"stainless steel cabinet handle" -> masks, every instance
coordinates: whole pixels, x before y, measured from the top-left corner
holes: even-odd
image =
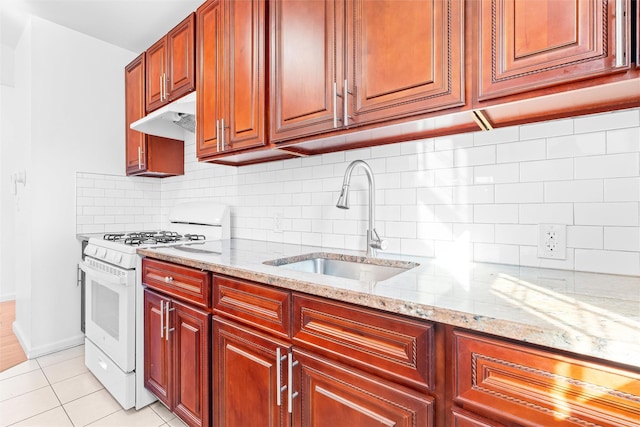
[[[224,118],[222,118],[221,121],[221,143],[222,151],[225,151],[224,134],[225,136]]]
[[[163,82],[163,78],[162,73],[159,77],[160,81],[160,89],[159,87],[160,93],[160,101],[162,101],[164,100],[163,93],[163,86],[164,88]]]
[[[337,114],[337,96],[338,98],[337,89],[337,82],[334,81],[333,86],[333,127],[336,128],[338,127],[337,124],[338,119]]]
[[[170,276],[166,276],[164,279],[165,283],[169,283],[173,282],[174,278]]]
[[[169,304],[171,303],[167,300],[165,307],[165,316],[166,314],[165,323],[165,327],[166,331],[165,338],[167,342],[169,339],[169,332],[173,331],[176,329],[174,328],[169,328],[170,322],[169,316],[169,312],[175,310],[175,308],[170,308]]]
[[[287,359],[287,356],[281,356],[281,349],[277,347],[276,352],[276,372],[277,378],[276,382],[277,394],[277,406],[281,406],[282,402],[282,398],[281,396],[283,391],[287,390],[287,385],[281,385],[282,366],[282,362]]]
[[[348,124],[348,93],[349,95],[348,88],[348,81],[346,78],[344,82],[343,95],[343,126],[347,126]]]
[[[142,153],[142,148],[139,144],[138,151],[138,166],[140,170],[142,167],[141,159]]]
[[[165,72],[163,75],[164,99],[166,100],[168,99],[167,88],[167,77]]]
[[[160,337],[163,338],[164,336],[164,302],[165,301],[161,300],[160,309],[160,330],[161,332]]]
[[[220,136],[219,127],[219,120],[216,120],[216,151],[219,152],[220,150],[220,143],[219,134]]]
[[[288,354],[288,411],[291,415],[293,408],[293,398],[298,397],[298,392],[293,393],[293,367],[298,365],[299,361],[293,361],[293,355],[290,351]]]

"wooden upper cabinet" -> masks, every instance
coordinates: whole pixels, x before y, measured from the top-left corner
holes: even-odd
[[[145,134],[130,128],[130,124],[145,116],[145,67],[146,63],[145,58],[147,54],[143,53],[125,67],[125,101],[126,171],[127,175],[134,175],[160,177],[180,175],[184,173],[184,142],[176,140]]]
[[[178,98],[195,89],[195,15],[191,14],[161,39],[149,48],[146,53],[147,58],[146,69],[146,110],[150,112]]]
[[[223,154],[266,145],[265,111],[266,103],[265,89],[266,9],[264,0],[237,1],[223,0],[209,0],[197,9],[198,32],[197,39],[197,90],[196,111],[198,126],[196,137],[197,158],[204,160]]]
[[[346,2],[347,62],[347,84],[342,90],[348,101],[347,111],[343,112],[348,125],[375,122],[464,105],[463,40],[463,5],[461,0],[452,0],[428,2],[417,0],[352,0]]]
[[[127,175],[133,173],[140,171],[142,165],[141,152],[146,150],[146,141],[145,134],[134,130],[130,128],[130,124],[145,116],[145,103],[144,99],[145,87],[145,53],[143,53],[125,67],[125,106],[126,166]]]
[[[628,0],[545,0],[529,1],[507,0],[482,0],[478,17],[479,22],[477,48],[478,62],[477,99],[481,101],[604,75],[618,70],[623,71],[629,68],[629,56],[626,51],[628,14],[624,13],[629,6]]]
[[[343,49],[344,1],[338,0],[305,1],[284,0],[271,3],[270,16],[272,30],[270,43],[271,48],[270,101],[271,120],[270,133],[271,140],[276,142],[297,137],[329,131],[342,125],[341,120],[343,103],[337,100],[337,85],[344,80],[343,71]]]
[[[271,137],[273,141],[281,141],[361,124],[379,122],[464,105],[463,40],[463,8],[460,0],[430,2],[410,0],[328,0],[309,2],[286,0],[273,4],[270,17],[272,29],[270,94],[271,98]]]

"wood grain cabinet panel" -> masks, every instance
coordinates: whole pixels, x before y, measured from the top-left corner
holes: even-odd
[[[295,347],[293,352],[296,360],[300,365],[295,367],[300,373],[299,385],[295,388],[297,405],[294,411],[294,425],[304,427],[337,426],[368,426],[429,427],[434,425],[434,399],[424,394],[384,380],[374,376],[306,352]]]
[[[262,0],[239,1],[223,0],[209,0],[197,9],[197,83],[196,113],[198,125],[196,132],[196,155],[201,160],[207,160],[226,154],[267,145],[266,116],[266,2]]]
[[[211,314],[149,289],[144,290],[144,386],[188,425],[193,427],[210,425],[210,402],[211,378],[210,373],[211,337],[210,327]]]
[[[293,301],[294,306],[293,339],[294,344],[312,349],[319,354],[328,356],[388,379],[422,389],[434,390],[435,353],[433,325],[426,322],[418,322],[345,304],[298,294],[294,294]]]
[[[271,141],[279,142],[371,123],[376,123],[464,105],[463,40],[463,2],[459,0],[434,1],[390,0],[327,0],[308,2],[285,0],[274,3],[269,16],[272,28],[270,89],[271,123]]]
[[[146,109],[148,113],[179,98],[195,89],[195,15],[192,13],[175,27],[166,35],[151,46],[146,52]]]
[[[623,11],[630,4],[625,0],[549,0],[529,1],[507,0],[482,0],[479,14],[477,98],[481,101],[603,75],[628,69],[630,55],[626,52],[628,43],[626,26],[629,21]],[[617,46],[620,40],[625,46]]]
[[[346,116],[348,126],[380,121],[464,105],[463,40],[464,6],[461,0],[435,1],[431,2],[407,0],[352,0],[346,2],[347,64],[347,87],[343,89],[348,101]]]
[[[126,156],[126,175],[132,175],[162,177],[180,175],[184,173],[184,142],[176,140],[144,134],[130,128],[131,124],[145,116],[145,84],[146,80],[145,63],[146,54],[143,53],[125,67],[125,114]]]
[[[208,272],[167,262],[146,258],[142,261],[142,281],[144,285],[204,308],[211,307],[211,279]]]
[[[278,390],[278,385],[286,384],[286,361],[277,359],[278,354],[285,355],[290,351],[290,344],[214,315],[213,332],[213,392],[211,396],[214,413],[215,425],[219,427],[260,426],[286,427],[291,424],[291,418],[287,409],[285,391]],[[278,406],[278,392],[281,399]]]
[[[475,413],[522,426],[570,426],[637,427],[640,419],[640,373],[613,368],[504,341],[459,331],[454,331],[455,376],[454,403]]]
[[[291,312],[290,292],[269,287],[251,282],[218,275],[213,275],[214,287],[213,305],[215,313],[222,314],[235,320],[284,338],[289,338],[291,326],[290,316]]]

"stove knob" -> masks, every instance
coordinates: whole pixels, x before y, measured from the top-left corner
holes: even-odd
[[[97,252],[97,256],[100,258],[105,259],[107,255],[107,250],[104,248],[99,248]]]
[[[85,249],[85,253],[88,255],[95,255],[97,250],[98,249],[94,246],[88,245]]]
[[[114,253],[114,263],[119,263],[121,262],[123,257],[122,254],[118,253]]]

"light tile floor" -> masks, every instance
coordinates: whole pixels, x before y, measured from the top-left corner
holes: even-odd
[[[73,348],[24,362],[0,373],[0,427],[11,426],[31,426],[38,427],[61,426],[73,426],[152,427],[185,427],[184,423],[158,402],[137,411],[133,409],[124,411],[84,365],[84,345]]]

